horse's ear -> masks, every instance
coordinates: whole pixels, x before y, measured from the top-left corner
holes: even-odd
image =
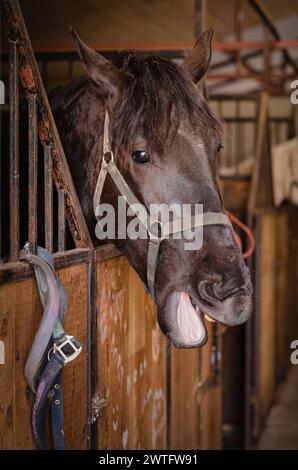
[[[78,50],[79,55],[87,73],[96,84],[108,95],[113,98],[118,94],[122,81],[122,74],[112,63],[94,50],[85,44],[70,25],[70,31]]]
[[[189,72],[194,82],[197,83],[205,74],[208,68],[211,59],[212,51],[211,46],[211,42],[213,34],[213,29],[209,29],[201,34],[196,43],[194,48],[191,54],[185,60],[183,64],[183,68]]]

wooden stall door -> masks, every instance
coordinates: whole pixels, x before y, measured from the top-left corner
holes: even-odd
[[[26,360],[42,315],[42,308],[37,289],[35,278],[20,281],[7,283],[0,286],[0,338],[5,344],[5,364],[0,366],[0,449],[34,449],[35,446],[31,428],[31,414],[34,397],[28,389],[24,376],[24,369]],[[74,362],[67,365],[64,370],[65,426],[65,436],[68,449],[85,449],[87,445],[87,435],[86,431],[87,421],[87,263],[59,270],[58,275],[66,289],[68,298],[68,309],[65,327],[66,331],[78,337],[83,345],[83,350],[80,356]]]
[[[218,364],[218,371],[216,375],[211,366],[211,361],[213,337],[213,329],[212,324],[207,323],[209,337],[209,341],[202,349],[200,354],[201,358],[201,382],[203,387],[200,399],[200,449],[209,450],[217,450],[222,448],[222,414],[221,410],[222,406],[222,382],[221,378],[222,370],[221,356],[222,346],[222,337],[221,328],[219,325]]]
[[[213,329],[211,324],[206,321],[209,339],[207,344],[202,349],[186,350],[181,350],[171,347],[170,388],[170,411],[169,416],[170,436],[170,440],[169,444],[171,449],[218,449],[222,448],[221,437],[221,362],[220,357],[222,346],[220,333],[219,338],[219,373],[216,378],[211,366],[211,359],[213,339]]]
[[[170,393],[170,449],[198,449],[200,445],[200,426],[199,403],[200,359],[199,351],[195,349],[193,350],[181,350],[171,346],[170,378],[171,376]]]
[[[145,293],[143,284],[123,256],[98,263],[97,270],[98,299],[97,303],[98,327],[97,335],[98,355],[96,375],[98,379],[93,399],[94,407],[98,406],[101,412],[97,424],[97,440],[95,447],[101,449],[221,449],[221,389],[220,381],[215,383],[211,367],[212,327],[208,326],[209,332],[209,343],[201,350],[180,350],[168,345],[157,323],[155,306],[149,295]]]
[[[166,445],[166,342],[157,324],[155,307],[149,295],[145,293],[143,285],[135,272],[124,257],[117,257],[98,264],[97,272],[98,282],[98,367],[97,372],[98,384],[94,399],[103,403],[102,414],[98,422],[98,438],[96,447],[102,449],[164,449]]]

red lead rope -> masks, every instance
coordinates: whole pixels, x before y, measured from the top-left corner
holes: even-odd
[[[255,240],[252,232],[247,225],[246,225],[240,221],[237,217],[227,210],[225,210],[226,215],[227,214],[231,221],[233,223],[243,230],[248,238],[250,243],[248,248],[243,254],[243,258],[247,258],[253,254],[255,247]],[[241,251],[242,251],[242,243],[240,238],[238,234],[234,229],[233,232],[236,242],[238,245]]]

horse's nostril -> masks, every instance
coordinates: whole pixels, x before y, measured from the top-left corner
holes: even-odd
[[[226,282],[227,283],[221,282],[221,283],[217,283],[213,284],[212,289],[214,296],[214,298],[220,301],[223,301],[228,298],[234,296],[244,294],[236,283]]]
[[[245,295],[250,296],[253,294],[253,287],[252,283],[250,279],[248,279],[245,283],[243,287],[243,292],[244,290]]]
[[[201,281],[198,285],[198,292],[202,300],[208,304],[212,305],[215,299],[214,291],[213,289],[214,283],[206,280],[205,281]]]
[[[229,281],[223,282],[224,281],[219,282],[201,281],[198,286],[198,291],[202,300],[211,304],[216,300],[221,302],[231,297],[242,296],[250,296],[253,292],[253,288],[251,283],[249,279],[245,281],[242,285],[239,285],[239,279],[230,279]]]

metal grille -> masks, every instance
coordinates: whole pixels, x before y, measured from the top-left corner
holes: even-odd
[[[5,34],[3,45],[4,54],[8,55],[8,106],[2,110],[1,123],[1,224],[0,255],[2,263],[7,261],[14,262],[18,261],[19,251],[24,241],[28,240],[31,251],[35,251],[38,242],[49,250],[62,252],[71,248],[91,248],[92,244],[59,137],[20,9],[17,0],[1,0],[1,17]]]
[[[224,148],[221,153],[219,160],[219,166],[220,174],[232,176],[240,176],[249,174],[255,157],[255,152],[257,129],[257,121],[259,105],[259,96],[231,96],[223,95],[221,96],[212,96],[209,102],[213,110],[223,118],[224,126]],[[292,117],[269,116],[270,142],[272,146],[285,141],[293,135],[294,130],[294,122]]]

